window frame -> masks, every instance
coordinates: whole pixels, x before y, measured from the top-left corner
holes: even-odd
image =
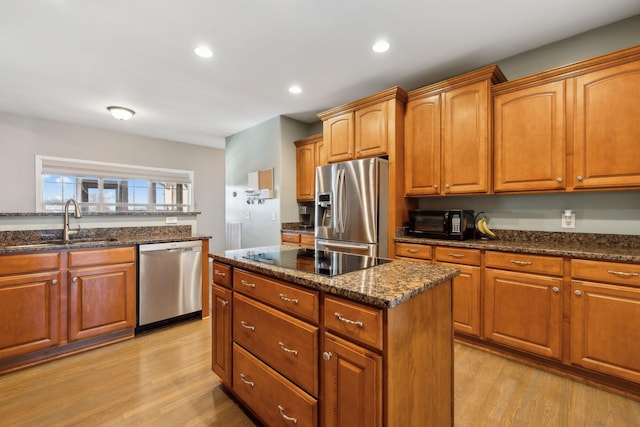
[[[41,155],[35,155],[35,173],[36,189],[35,208],[37,213],[46,213],[44,197],[44,174],[50,175],[71,176],[83,178],[98,178],[99,197],[100,201],[97,206],[98,211],[90,211],[86,213],[94,213],[107,214],[153,212],[172,214],[185,213],[191,213],[195,211],[195,191],[194,172],[189,170],[173,169],[76,159]],[[103,183],[105,179],[138,180],[145,180],[149,182],[149,199],[145,210],[130,209],[111,211],[105,209]],[[165,208],[156,209],[155,194],[151,195],[151,188],[158,182],[170,183],[175,185],[180,184],[188,184],[189,203],[171,204],[159,204]],[[188,210],[167,210],[165,206],[186,206]],[[123,206],[141,206],[137,203],[128,203]],[[82,202],[78,200],[82,206]]]

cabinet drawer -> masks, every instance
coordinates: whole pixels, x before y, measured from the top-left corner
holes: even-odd
[[[300,288],[255,274],[250,273],[242,270],[235,270],[233,277],[233,289],[294,315],[317,324],[319,320],[319,294],[315,291],[311,291]]]
[[[50,253],[20,254],[18,255],[4,255],[0,256],[0,275],[19,274],[27,274],[45,271],[58,270],[60,267],[60,252],[52,252]]]
[[[575,279],[579,279],[637,286],[640,286],[640,265],[611,262],[571,259],[571,276]]]
[[[436,261],[478,266],[480,265],[480,250],[474,249],[468,249],[449,247],[436,247],[435,252]]]
[[[213,282],[224,287],[228,288],[232,288],[232,267],[218,262],[213,262]]]
[[[285,243],[299,244],[301,240],[300,238],[300,234],[296,233],[281,233],[281,241]]]
[[[425,260],[431,260],[431,246],[418,244],[407,243],[397,242],[396,245],[396,255],[398,256],[414,258]]]
[[[315,237],[312,235],[307,235],[304,234],[300,235],[300,242],[303,246],[311,248],[313,248],[315,244]]]
[[[352,302],[332,297],[325,297],[324,304],[324,323],[326,328],[342,335],[348,338],[381,350],[383,346],[383,315],[382,310],[369,307]]]
[[[309,395],[238,345],[233,344],[233,389],[239,398],[258,415],[266,425],[275,426],[289,425],[304,426],[318,426],[318,409],[317,400]]]
[[[136,257],[135,251],[135,247],[119,247],[115,248],[102,248],[96,249],[70,250],[68,254],[68,267],[77,267],[95,265],[99,265],[125,263],[134,262]]]
[[[272,367],[281,373],[285,374],[289,379],[313,395],[318,396],[318,328],[251,299],[236,293],[234,297],[233,309],[234,329],[234,341],[238,343]]]
[[[520,271],[532,273],[538,273],[548,275],[561,276],[563,273],[563,259],[560,257],[545,256],[504,252],[499,252],[487,251],[485,255],[485,263],[487,268],[495,268],[514,271]]]

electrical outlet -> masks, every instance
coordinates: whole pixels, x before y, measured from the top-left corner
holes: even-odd
[[[276,221],[276,212],[274,212],[276,211],[272,212],[272,216],[271,217],[272,221]]]
[[[575,214],[570,210],[565,210],[562,215],[561,219],[562,223],[561,224],[561,228],[574,229],[575,229]]]
[[[178,218],[176,217],[166,217],[165,219],[165,223],[168,224],[177,224],[178,222]]]
[[[249,211],[247,211],[245,215],[246,220],[247,219],[251,219],[251,212]]]

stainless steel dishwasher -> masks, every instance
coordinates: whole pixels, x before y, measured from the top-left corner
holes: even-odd
[[[138,319],[136,333],[189,318],[200,317],[202,308],[202,287],[201,283],[202,273],[202,241],[190,241],[140,245],[138,262],[139,268],[138,293]]]

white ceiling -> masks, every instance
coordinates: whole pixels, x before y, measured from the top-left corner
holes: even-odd
[[[215,147],[225,147],[223,138],[281,114],[307,122],[317,121],[317,113],[397,85],[408,90],[640,13],[639,0],[461,0],[455,1],[425,0],[0,0],[0,111]],[[123,105],[138,112],[132,120],[123,123],[108,116],[107,105]],[[381,36],[390,40],[391,50],[385,54],[375,54],[370,47]],[[194,55],[192,49],[204,43],[213,49],[214,57],[205,60]],[[294,82],[302,87],[304,93],[292,96],[287,90]]]

